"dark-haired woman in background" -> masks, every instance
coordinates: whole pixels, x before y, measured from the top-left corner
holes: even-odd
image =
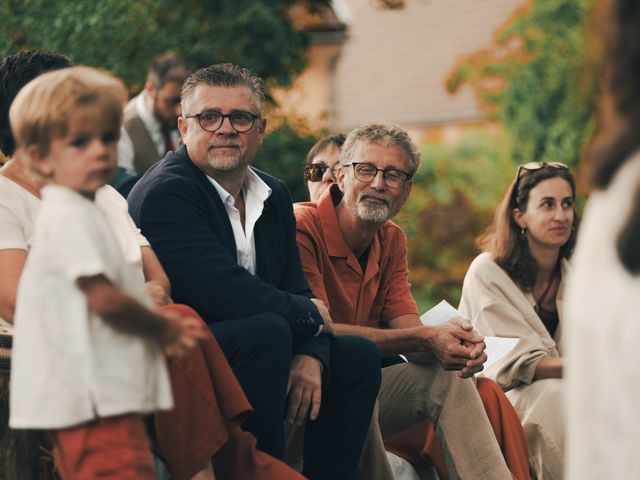
[[[338,166],[341,148],[344,143],[346,138],[344,134],[334,134],[322,138],[310,149],[306,157],[304,169],[304,175],[307,187],[309,191],[311,201],[316,202],[322,193],[332,184],[336,182],[336,170]]]
[[[530,462],[539,480],[562,479],[564,426],[562,411],[562,385],[563,363],[562,332],[563,328],[562,299],[563,284],[567,269],[567,260],[574,248],[578,218],[574,207],[575,185],[572,175],[564,164],[532,162],[519,167],[515,178],[497,209],[489,227],[478,240],[478,245],[484,252],[473,261],[464,280],[460,310],[482,334],[503,337],[519,337],[518,344],[502,360],[487,370],[484,375],[495,380],[507,393],[523,424],[529,446]]]
[[[566,302],[568,356],[566,392],[568,409],[567,476],[571,479],[640,478],[640,376],[638,372],[638,359],[640,331],[640,94],[640,3],[636,0],[613,0],[602,3],[607,13],[600,12],[598,19],[609,27],[605,44],[605,54],[609,63],[605,78],[604,93],[596,135],[589,150],[590,183],[594,190],[589,198],[567,289]]]

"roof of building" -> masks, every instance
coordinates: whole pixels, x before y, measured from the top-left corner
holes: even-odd
[[[475,120],[483,118],[471,89],[463,86],[456,95],[450,95],[445,89],[445,80],[454,67],[459,56],[490,46],[493,34],[525,0],[406,0],[404,8],[395,10],[380,8],[378,0],[342,0],[348,4],[351,18],[336,66],[333,89],[332,126],[337,130],[345,130],[370,121],[398,122],[404,126],[438,124]]]
[[[326,6],[322,5],[316,6],[310,5],[302,2],[293,5],[287,10],[287,14],[294,28],[310,32],[341,31],[346,28],[345,20],[341,19],[338,12],[333,6]]]

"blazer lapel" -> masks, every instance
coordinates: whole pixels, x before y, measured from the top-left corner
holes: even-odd
[[[230,220],[228,214],[220,197],[214,186],[205,174],[193,163],[189,157],[184,145],[177,153],[185,163],[207,194],[211,202],[211,221],[216,234],[237,262],[237,248]]]
[[[265,202],[262,214],[254,226],[254,235],[256,254],[256,273],[258,277],[267,282],[272,281],[273,260],[277,255],[275,247],[272,243],[274,240],[274,236],[269,234],[269,230],[264,226],[272,223],[265,220],[271,212],[270,205],[273,199],[270,198]]]

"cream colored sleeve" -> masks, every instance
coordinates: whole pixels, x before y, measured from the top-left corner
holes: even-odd
[[[461,313],[469,319],[482,335],[519,338],[517,345],[499,362],[486,371],[484,375],[495,380],[505,391],[521,384],[528,384],[532,382],[538,361],[545,356],[558,356],[557,348],[524,294],[500,267],[485,258],[474,261],[465,278],[460,306]]]

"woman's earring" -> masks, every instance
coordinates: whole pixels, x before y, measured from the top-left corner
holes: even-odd
[[[521,229],[521,234],[523,238],[526,238],[527,234],[527,230],[524,228]]]

